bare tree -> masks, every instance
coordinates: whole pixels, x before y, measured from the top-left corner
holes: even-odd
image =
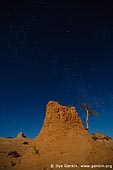
[[[80,103],[81,108],[83,108],[85,110],[86,114],[86,130],[90,129],[89,128],[89,124],[88,123],[89,119],[89,115],[95,115],[95,117],[98,113],[94,110],[93,111],[92,106],[94,106],[95,102],[90,105],[89,106],[88,102],[83,102],[85,103]]]

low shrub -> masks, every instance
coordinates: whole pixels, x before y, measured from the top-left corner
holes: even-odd
[[[68,108],[71,108],[73,106],[67,105]]]
[[[12,167],[16,166],[16,163],[14,161],[11,161],[11,166],[14,166]]]
[[[27,145],[29,143],[25,141],[21,144],[23,144]]]
[[[17,151],[10,151],[9,153],[8,151],[8,156],[12,156],[11,157],[17,158],[21,156]]]
[[[98,138],[95,136],[93,136],[92,139],[96,141]]]
[[[110,138],[111,137],[105,136],[104,139],[109,140]]]
[[[33,152],[34,153],[39,155],[39,148],[35,147],[37,146],[32,146]]]

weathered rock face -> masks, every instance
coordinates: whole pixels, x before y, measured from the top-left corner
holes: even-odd
[[[82,164],[111,164],[113,159],[113,152],[110,150],[108,150],[103,146],[99,143],[93,140],[92,138],[83,127],[82,122],[76,111],[77,110],[73,107],[60,105],[58,102],[50,101],[47,105],[46,110],[46,114],[43,126],[38,136],[34,139],[31,147],[27,150],[25,154],[22,158],[19,170],[30,169],[36,170],[38,166],[38,170],[43,170],[45,169],[50,170],[51,168],[51,164],[63,164],[61,165],[68,164],[75,164],[75,163],[79,165]]]

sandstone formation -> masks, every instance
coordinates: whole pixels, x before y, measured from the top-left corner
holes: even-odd
[[[59,168],[56,166],[61,165],[61,169],[66,169],[65,164],[71,165],[75,164],[74,165],[78,167],[78,169],[84,169],[80,167],[82,166],[80,165],[90,165],[94,164],[99,165],[97,164],[104,165],[112,165],[113,163],[113,151],[100,144],[100,143],[92,139],[92,138],[84,128],[82,124],[82,122],[77,112],[75,107],[67,106],[63,106],[58,103],[59,102],[50,101],[47,105],[46,110],[46,114],[42,129],[41,130],[38,136],[33,140],[32,144],[22,157],[20,165],[17,168],[17,170],[49,170]],[[69,169],[74,169],[71,166],[67,168]],[[99,168],[94,168],[97,169]]]

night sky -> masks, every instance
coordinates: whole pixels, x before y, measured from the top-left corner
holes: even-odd
[[[85,113],[80,107],[79,103],[88,101],[90,103],[96,101],[99,103],[95,107],[96,111],[100,114],[96,117],[90,117],[89,124],[90,128],[89,132],[92,133],[97,131],[113,137],[113,6],[112,1],[103,1],[99,3],[99,1],[79,1],[79,2],[48,0],[38,0],[26,1],[17,1],[1,2],[0,9],[0,136],[5,137],[11,136],[15,138],[18,132],[23,131],[27,137],[34,138],[39,132],[42,126],[45,115],[45,108],[48,101],[53,100],[57,101],[63,105],[70,105],[75,106],[85,126]]]

